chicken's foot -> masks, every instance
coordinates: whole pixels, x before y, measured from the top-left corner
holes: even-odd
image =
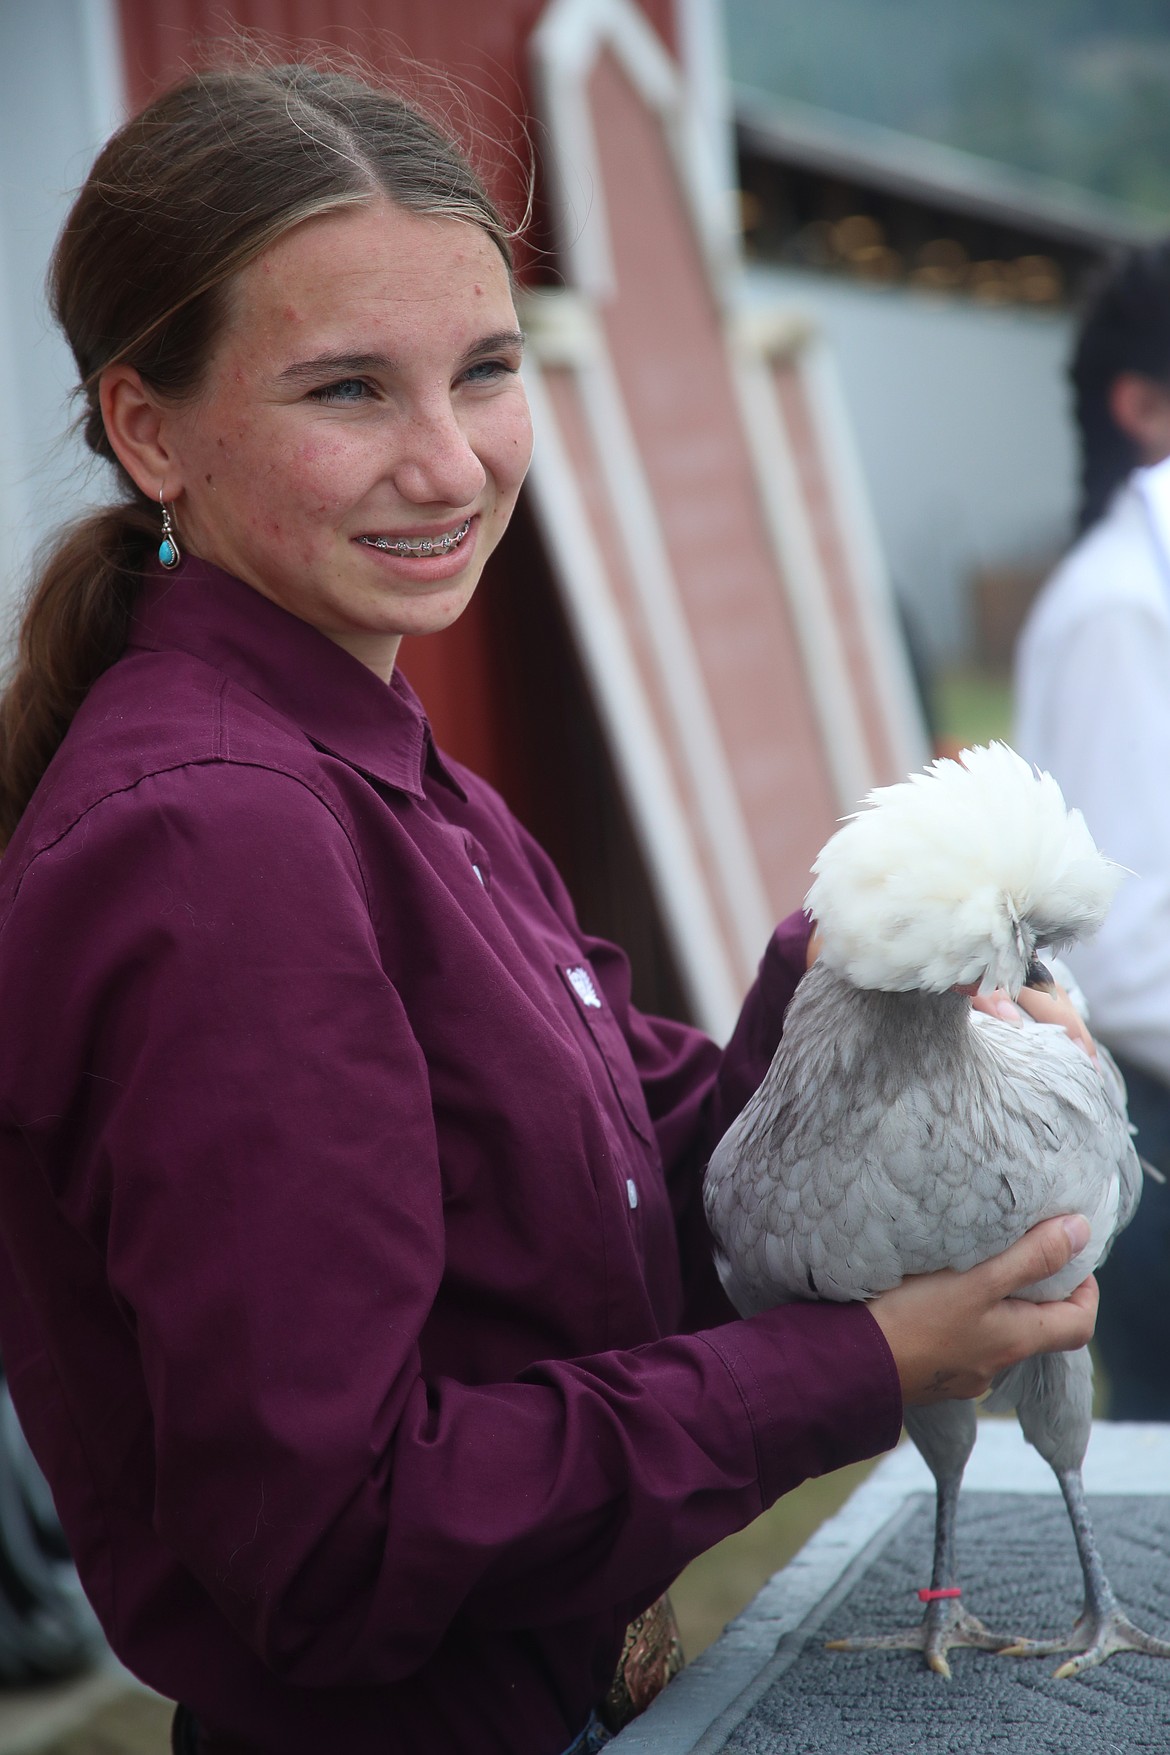
[[[963,1470],[974,1438],[975,1415],[970,1403],[956,1403],[937,1408],[907,1410],[907,1426],[936,1476],[936,1513],[931,1587],[919,1593],[927,1605],[920,1624],[883,1635],[853,1637],[829,1642],[827,1649],[845,1651],[884,1650],[921,1650],[926,1665],[937,1674],[948,1679],[952,1673],[947,1654],[950,1649],[964,1646],[996,1652],[1019,1644],[1017,1635],[992,1632],[962,1605],[956,1579],[955,1550],[956,1515]]]
[[[1170,1657],[1170,1642],[1156,1638],[1135,1626],[1120,1608],[1101,1561],[1086,1502],[1080,1468],[1056,1472],[1073,1529],[1084,1580],[1084,1606],[1067,1636],[1045,1640],[1020,1640],[1000,1648],[1003,1656],[1045,1656],[1070,1651],[1075,1654],[1055,1670],[1055,1678],[1069,1678],[1097,1665],[1118,1651],[1133,1651],[1156,1657]]]
[[[935,1673],[949,1680],[952,1672],[947,1653],[954,1647],[969,1647],[998,1652],[1018,1644],[1017,1636],[990,1632],[978,1618],[962,1607],[956,1598],[930,1600],[922,1620],[919,1624],[884,1635],[851,1637],[827,1642],[826,1650],[854,1652],[872,1650],[918,1650],[923,1653],[925,1664]]]

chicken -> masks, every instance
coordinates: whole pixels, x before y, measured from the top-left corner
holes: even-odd
[[[1064,1271],[1020,1294],[1039,1301],[1065,1297],[1100,1261],[1137,1204],[1141,1175],[1119,1076],[1104,1054],[1100,1069],[1062,1029],[1027,1019],[1014,1024],[972,1007],[971,994],[1003,988],[1014,998],[1037,969],[1037,952],[1074,941],[1099,926],[1122,873],[1097,850],[1079,812],[1068,810],[1057,785],[1003,745],[993,743],[875,792],[821,850],[806,903],[823,937],[819,959],[797,988],[770,1072],[711,1157],[703,1192],[721,1280],[736,1309],[746,1315],[788,1300],[867,1300],[912,1275],[949,1266],[962,1271],[1001,1251],[1044,1218],[1080,1211],[1091,1221],[1091,1241]],[[839,1642],[847,1649],[920,1648],[930,1668],[949,1676],[948,1650],[962,1644],[1015,1653],[1074,1652],[1055,1674],[1073,1675],[1122,1648],[1170,1657],[1170,1646],[1134,1628],[1117,1605],[1096,1549],[1080,1476],[1091,1424],[1091,1362],[1082,1350],[1033,1358],[1000,1375],[992,1390],[995,1405],[1015,1408],[1026,1437],[1055,1470],[1069,1513],[1084,1578],[1084,1604],[1070,1635],[1031,1641],[987,1630],[961,1603],[955,1572],[955,1513],[962,1474],[976,1436],[975,1404],[959,1400],[906,1409],[906,1426],[937,1480],[934,1573],[922,1624],[898,1634]]]

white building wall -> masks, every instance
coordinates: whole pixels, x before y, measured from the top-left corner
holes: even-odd
[[[970,579],[979,568],[1032,563],[1059,551],[1069,537],[1075,501],[1076,455],[1064,369],[1072,345],[1073,323],[1068,315],[979,306],[895,289],[865,286],[807,272],[751,266],[746,276],[748,298],[791,305],[813,317],[834,351],[891,578],[928,663],[948,663],[967,655],[973,638]]]
[[[70,353],[50,322],[43,285],[51,250],[75,188],[83,180],[96,150],[123,114],[119,36],[114,0],[0,0],[0,408],[0,614],[6,646],[15,602],[23,590],[34,550],[51,530],[101,494],[101,473],[87,462],[88,452],[68,430],[74,414],[68,396],[76,375]]]

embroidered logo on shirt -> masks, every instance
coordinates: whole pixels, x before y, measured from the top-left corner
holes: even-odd
[[[590,973],[583,965],[566,969],[567,978],[578,997],[584,1005],[600,1009],[602,1004]]]

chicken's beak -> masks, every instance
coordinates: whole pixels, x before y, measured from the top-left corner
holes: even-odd
[[[1025,981],[1027,987],[1051,993],[1055,990],[1056,984],[1055,979],[1047,967],[1033,954],[1028,964]]]

